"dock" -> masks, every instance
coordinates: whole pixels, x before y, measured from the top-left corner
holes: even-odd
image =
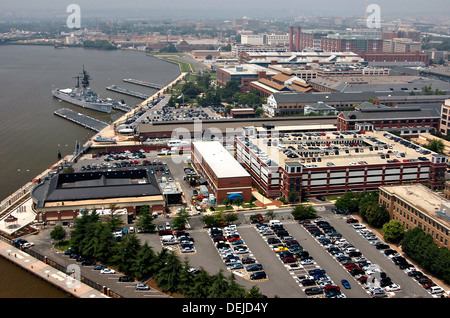
[[[67,108],[61,108],[53,113],[58,116],[73,122],[80,125],[84,127],[98,132],[105,128],[109,126],[109,124],[105,122],[99,120],[77,112]]]
[[[106,89],[112,91],[123,94],[146,100],[150,97],[150,95],[122,88],[112,85],[113,86],[106,87]]]
[[[114,103],[113,105],[113,109],[125,112],[126,113],[127,113],[133,110],[135,108],[133,108],[129,106]]]
[[[138,85],[155,89],[161,90],[164,86],[160,84],[152,83],[135,79],[123,79],[124,82],[130,83]]]

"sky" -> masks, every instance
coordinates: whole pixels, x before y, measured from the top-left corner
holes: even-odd
[[[0,6],[3,13],[12,14],[17,17],[24,15],[37,17],[44,16],[67,16],[66,9],[69,4],[79,4],[82,13],[87,16],[110,17],[174,18],[178,19],[183,18],[239,18],[245,16],[252,18],[286,19],[303,16],[335,16],[358,17],[364,16],[365,0],[286,0],[278,2],[273,0],[138,0],[27,0],[0,0]],[[423,17],[436,15],[443,16],[450,16],[450,7],[447,0],[367,0],[368,4],[377,4],[381,9],[382,16],[391,17]]]

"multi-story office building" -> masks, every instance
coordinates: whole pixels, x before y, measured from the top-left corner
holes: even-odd
[[[277,74],[278,72],[258,65],[250,64],[244,64],[231,67],[226,67],[217,69],[217,80],[218,84],[224,86],[231,80],[236,81],[241,88],[242,92],[249,91],[250,87],[250,83],[259,79],[264,78],[269,78]]]
[[[442,104],[441,111],[440,130],[441,133],[445,135],[449,134],[450,132],[450,99],[446,99],[444,103]]]
[[[250,134],[236,138],[236,158],[247,170],[251,174],[254,183],[266,196],[271,197],[283,196],[287,199],[291,191],[296,191],[299,195],[316,196],[338,195],[350,191],[376,191],[380,186],[407,183],[428,183],[433,190],[441,187],[446,168],[445,155],[439,155],[388,133],[374,132],[362,134],[354,132],[334,132],[298,133],[277,136],[273,132],[264,138],[259,134],[255,136]]]
[[[450,249],[450,201],[433,192],[425,186],[420,184],[415,184],[411,185],[387,186],[381,186],[379,190],[379,203],[388,209],[391,219],[399,221],[404,227],[407,230],[418,227],[432,236],[436,244]]]

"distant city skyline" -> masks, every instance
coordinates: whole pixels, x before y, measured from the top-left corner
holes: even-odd
[[[201,19],[225,19],[240,18],[244,16],[251,18],[290,19],[307,16],[331,16],[354,17],[364,17],[366,0],[318,0],[314,1],[298,0],[287,0],[279,5],[272,1],[264,0],[229,0],[225,2],[219,2],[215,0],[198,0],[190,1],[180,0],[158,1],[132,0],[125,1],[113,0],[97,0],[93,1],[83,0],[42,0],[38,1],[32,0],[20,0],[15,2],[2,3],[2,17],[60,17],[67,16],[66,9],[69,4],[78,4],[86,17],[148,18]],[[424,17],[450,15],[450,9],[448,5],[448,0],[430,0],[425,2],[420,0],[368,0],[367,4],[376,4],[380,6],[383,17]]]

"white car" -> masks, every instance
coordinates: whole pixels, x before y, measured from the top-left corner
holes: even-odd
[[[355,229],[365,229],[366,227],[362,224],[361,224],[357,223],[359,224],[354,224],[352,227]]]
[[[101,270],[100,273],[103,274],[115,274],[115,270],[107,268],[105,268]]]
[[[35,245],[33,244],[35,243],[29,242],[27,242],[23,244],[22,247],[23,248],[29,248]]]
[[[394,283],[395,284],[388,285],[390,286],[385,287],[385,290],[389,292],[398,291],[402,290],[401,289],[400,285],[398,285]]]
[[[302,260],[301,263],[303,265],[310,265],[314,264],[314,260],[310,259],[304,259],[306,260]]]

